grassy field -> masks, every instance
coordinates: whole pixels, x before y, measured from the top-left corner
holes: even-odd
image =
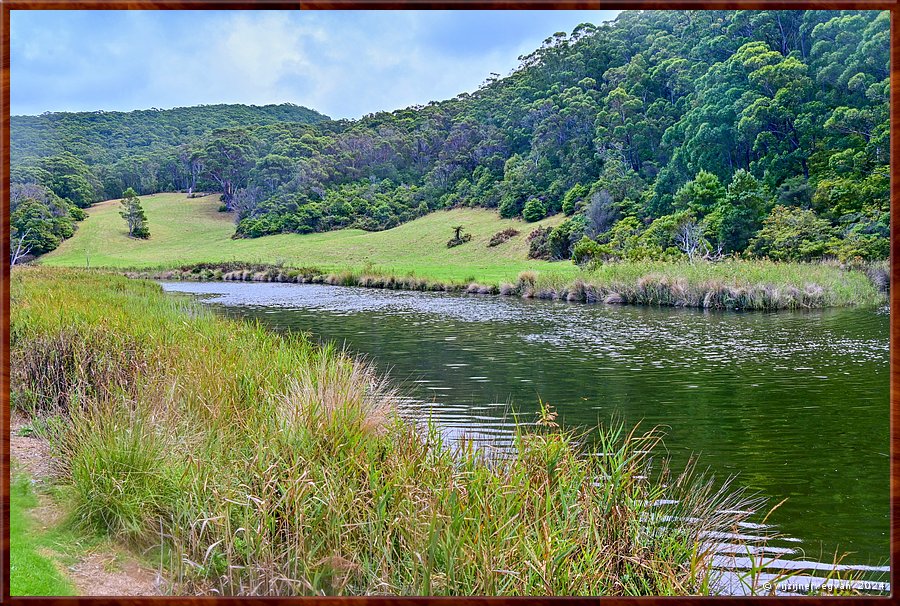
[[[48,542],[46,534],[36,529],[29,512],[38,506],[37,496],[33,493],[28,476],[20,474],[13,474],[10,491],[10,596],[68,596],[75,595],[74,588],[60,573],[55,562],[47,554]]]
[[[13,270],[11,288],[12,401],[19,411],[41,419],[58,458],[75,520],[141,549],[166,541],[167,569],[175,592],[186,594],[347,595],[544,595],[701,594],[710,592],[708,533],[729,532],[759,504],[691,473],[666,473],[655,431],[641,435],[615,427],[598,430],[590,438],[602,456],[585,456],[582,439],[558,428],[547,408],[534,425],[521,428],[509,456],[488,463],[480,453],[464,445],[453,452],[434,428],[416,427],[398,418],[395,392],[368,367],[334,348],[317,346],[302,335],[276,334],[250,323],[226,320],[187,297],[167,296],[157,284],[108,273],[27,266]]]
[[[563,217],[555,216],[533,224],[501,219],[495,212],[484,209],[458,209],[436,212],[390,230],[375,233],[351,229],[305,235],[285,234],[253,239],[230,239],[234,229],[231,214],[218,212],[218,195],[192,199],[183,194],[159,194],[142,198],[149,220],[151,238],[145,241],[128,238],[115,199],[93,206],[73,237],[37,262],[44,265],[141,270],[140,276],[175,279],[260,279],[278,281],[318,281],[323,283],[389,288],[466,291],[584,302],[601,302],[731,309],[783,309],[882,304],[886,300],[863,271],[848,271],[823,263],[776,263],[759,260],[732,260],[718,263],[658,262],[647,261],[608,263],[588,272],[568,261],[548,262],[527,259],[527,236],[535,227],[559,224]],[[473,236],[471,242],[449,249],[445,246],[457,224]],[[511,226],[521,233],[496,247],[486,246],[492,235]],[[200,264],[219,265],[219,270],[169,272],[163,271]],[[225,265],[256,264],[249,271],[234,273]]]
[[[151,238],[145,241],[128,238],[117,200],[106,201],[88,209],[89,217],[80,224],[75,236],[41,259],[41,263],[58,266],[125,268],[162,268],[202,262],[212,263],[237,261],[317,268],[324,271],[357,270],[367,267],[382,273],[401,275],[413,274],[435,280],[493,282],[514,281],[519,272],[526,270],[554,271],[564,275],[573,275],[577,269],[572,263],[550,263],[527,259],[528,242],[524,239],[535,227],[558,224],[563,217],[552,217],[533,224],[499,218],[496,212],[483,209],[459,209],[434,213],[387,231],[373,232],[351,229],[306,235],[286,234],[253,239],[231,240],[234,231],[233,214],[218,212],[218,195],[192,199],[183,194],[157,194],[140,198],[147,214]],[[445,246],[457,224],[473,236],[471,242],[449,249]],[[508,227],[520,230],[520,234],[495,247],[486,247],[492,235]]]

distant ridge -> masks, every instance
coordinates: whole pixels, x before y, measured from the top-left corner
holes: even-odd
[[[181,145],[216,129],[244,126],[262,126],[279,122],[313,124],[329,120],[328,116],[309,108],[289,103],[263,105],[216,104],[160,109],[155,108],[127,111],[48,112],[38,115],[25,115],[11,116],[10,141],[11,162],[14,166],[27,157],[45,157],[69,151],[89,164],[104,163],[118,159],[125,152],[153,152],[167,147]]]

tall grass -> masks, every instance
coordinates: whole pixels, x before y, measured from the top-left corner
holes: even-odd
[[[175,593],[245,595],[549,595],[679,595],[711,592],[711,557],[705,535],[733,531],[750,504],[746,494],[688,470],[674,474],[660,461],[657,432],[629,432],[617,424],[582,436],[557,427],[551,408],[545,407],[536,425],[518,429],[513,448],[503,457],[488,459],[469,442],[450,449],[435,426],[418,427],[398,419],[393,389],[366,366],[331,347],[318,347],[302,336],[274,334],[252,324],[222,319],[182,297],[164,295],[157,285],[116,275],[41,268],[17,268],[12,278],[12,384],[15,405],[45,418],[61,475],[74,486],[74,510],[79,521],[137,546],[160,545],[169,556],[165,572]],[[599,453],[587,454],[586,441],[599,445]]]
[[[864,270],[850,270],[826,263],[778,263],[762,260],[730,260],[716,263],[702,262],[629,262],[605,264],[582,272],[574,279],[543,272],[525,280],[519,278],[520,290],[538,298],[557,299],[590,303],[595,302],[722,309],[768,310],[880,305],[887,300]]]
[[[414,274],[399,276],[371,268],[325,273],[315,269],[253,264],[198,264],[171,270],[126,272],[130,277],[172,280],[217,280],[310,283],[392,289],[455,292],[470,294],[497,294],[584,303],[599,303],[752,310],[803,309],[852,306],[874,306],[886,303],[884,293],[888,286],[888,273],[880,264],[850,269],[826,263],[777,263],[759,260],[732,260],[718,263],[700,262],[633,262],[609,263],[574,274],[552,271],[522,271],[515,283],[484,284],[473,279],[460,282],[433,281]]]

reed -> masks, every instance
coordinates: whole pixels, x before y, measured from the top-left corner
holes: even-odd
[[[231,263],[220,266],[205,264],[184,267],[178,270],[147,270],[125,272],[129,277],[171,280],[224,280],[311,283],[405,290],[456,292],[470,294],[492,294],[585,303],[606,303],[715,309],[768,310],[881,305],[886,302],[885,293],[889,287],[888,273],[883,263],[856,267],[840,267],[830,263],[787,264],[764,261],[733,260],[718,263],[656,262],[611,263],[582,271],[574,277],[566,273],[549,271],[525,271],[520,273],[515,284],[504,282],[493,284],[477,281],[473,276],[461,282],[434,281],[414,274],[399,276],[368,267],[358,271],[347,270],[336,273],[324,273],[316,269]]]
[[[274,334],[255,324],[224,319],[181,296],[164,295],[158,285],[111,274],[41,268],[16,268],[12,278],[12,388],[15,406],[43,419],[62,479],[73,486],[73,512],[80,522],[144,549],[157,544],[168,557],[164,571],[174,593],[232,595],[682,595],[712,592],[709,550],[704,535],[733,531],[754,503],[744,492],[696,473],[692,466],[676,474],[658,460],[660,434],[613,425],[578,434],[557,426],[552,408],[544,406],[536,423],[518,428],[512,449],[489,459],[471,443],[446,444],[437,426],[417,426],[398,418],[396,391],[368,366],[332,346],[318,346],[302,335]]]

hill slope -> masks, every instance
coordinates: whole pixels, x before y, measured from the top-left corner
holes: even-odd
[[[461,281],[474,276],[486,281],[514,280],[521,270],[550,268],[562,274],[574,274],[577,268],[571,263],[550,263],[527,259],[527,236],[535,227],[558,224],[562,217],[552,217],[533,224],[499,218],[496,212],[484,209],[463,209],[435,212],[390,230],[375,232],[351,229],[305,235],[285,234],[253,239],[231,240],[234,229],[232,213],[220,213],[218,196],[187,198],[185,194],[159,194],[142,197],[142,203],[147,215],[152,238],[145,241],[128,238],[124,222],[119,215],[119,200],[110,200],[93,206],[73,237],[40,260],[46,265],[133,268],[175,267],[186,264],[203,262],[242,261],[266,263],[283,262],[292,266],[312,266],[322,270],[361,269],[367,265],[399,275],[411,272],[440,280]],[[508,227],[520,230],[519,235],[496,247],[487,248],[491,235]],[[446,244],[457,224],[473,236],[469,243],[448,249]]]

